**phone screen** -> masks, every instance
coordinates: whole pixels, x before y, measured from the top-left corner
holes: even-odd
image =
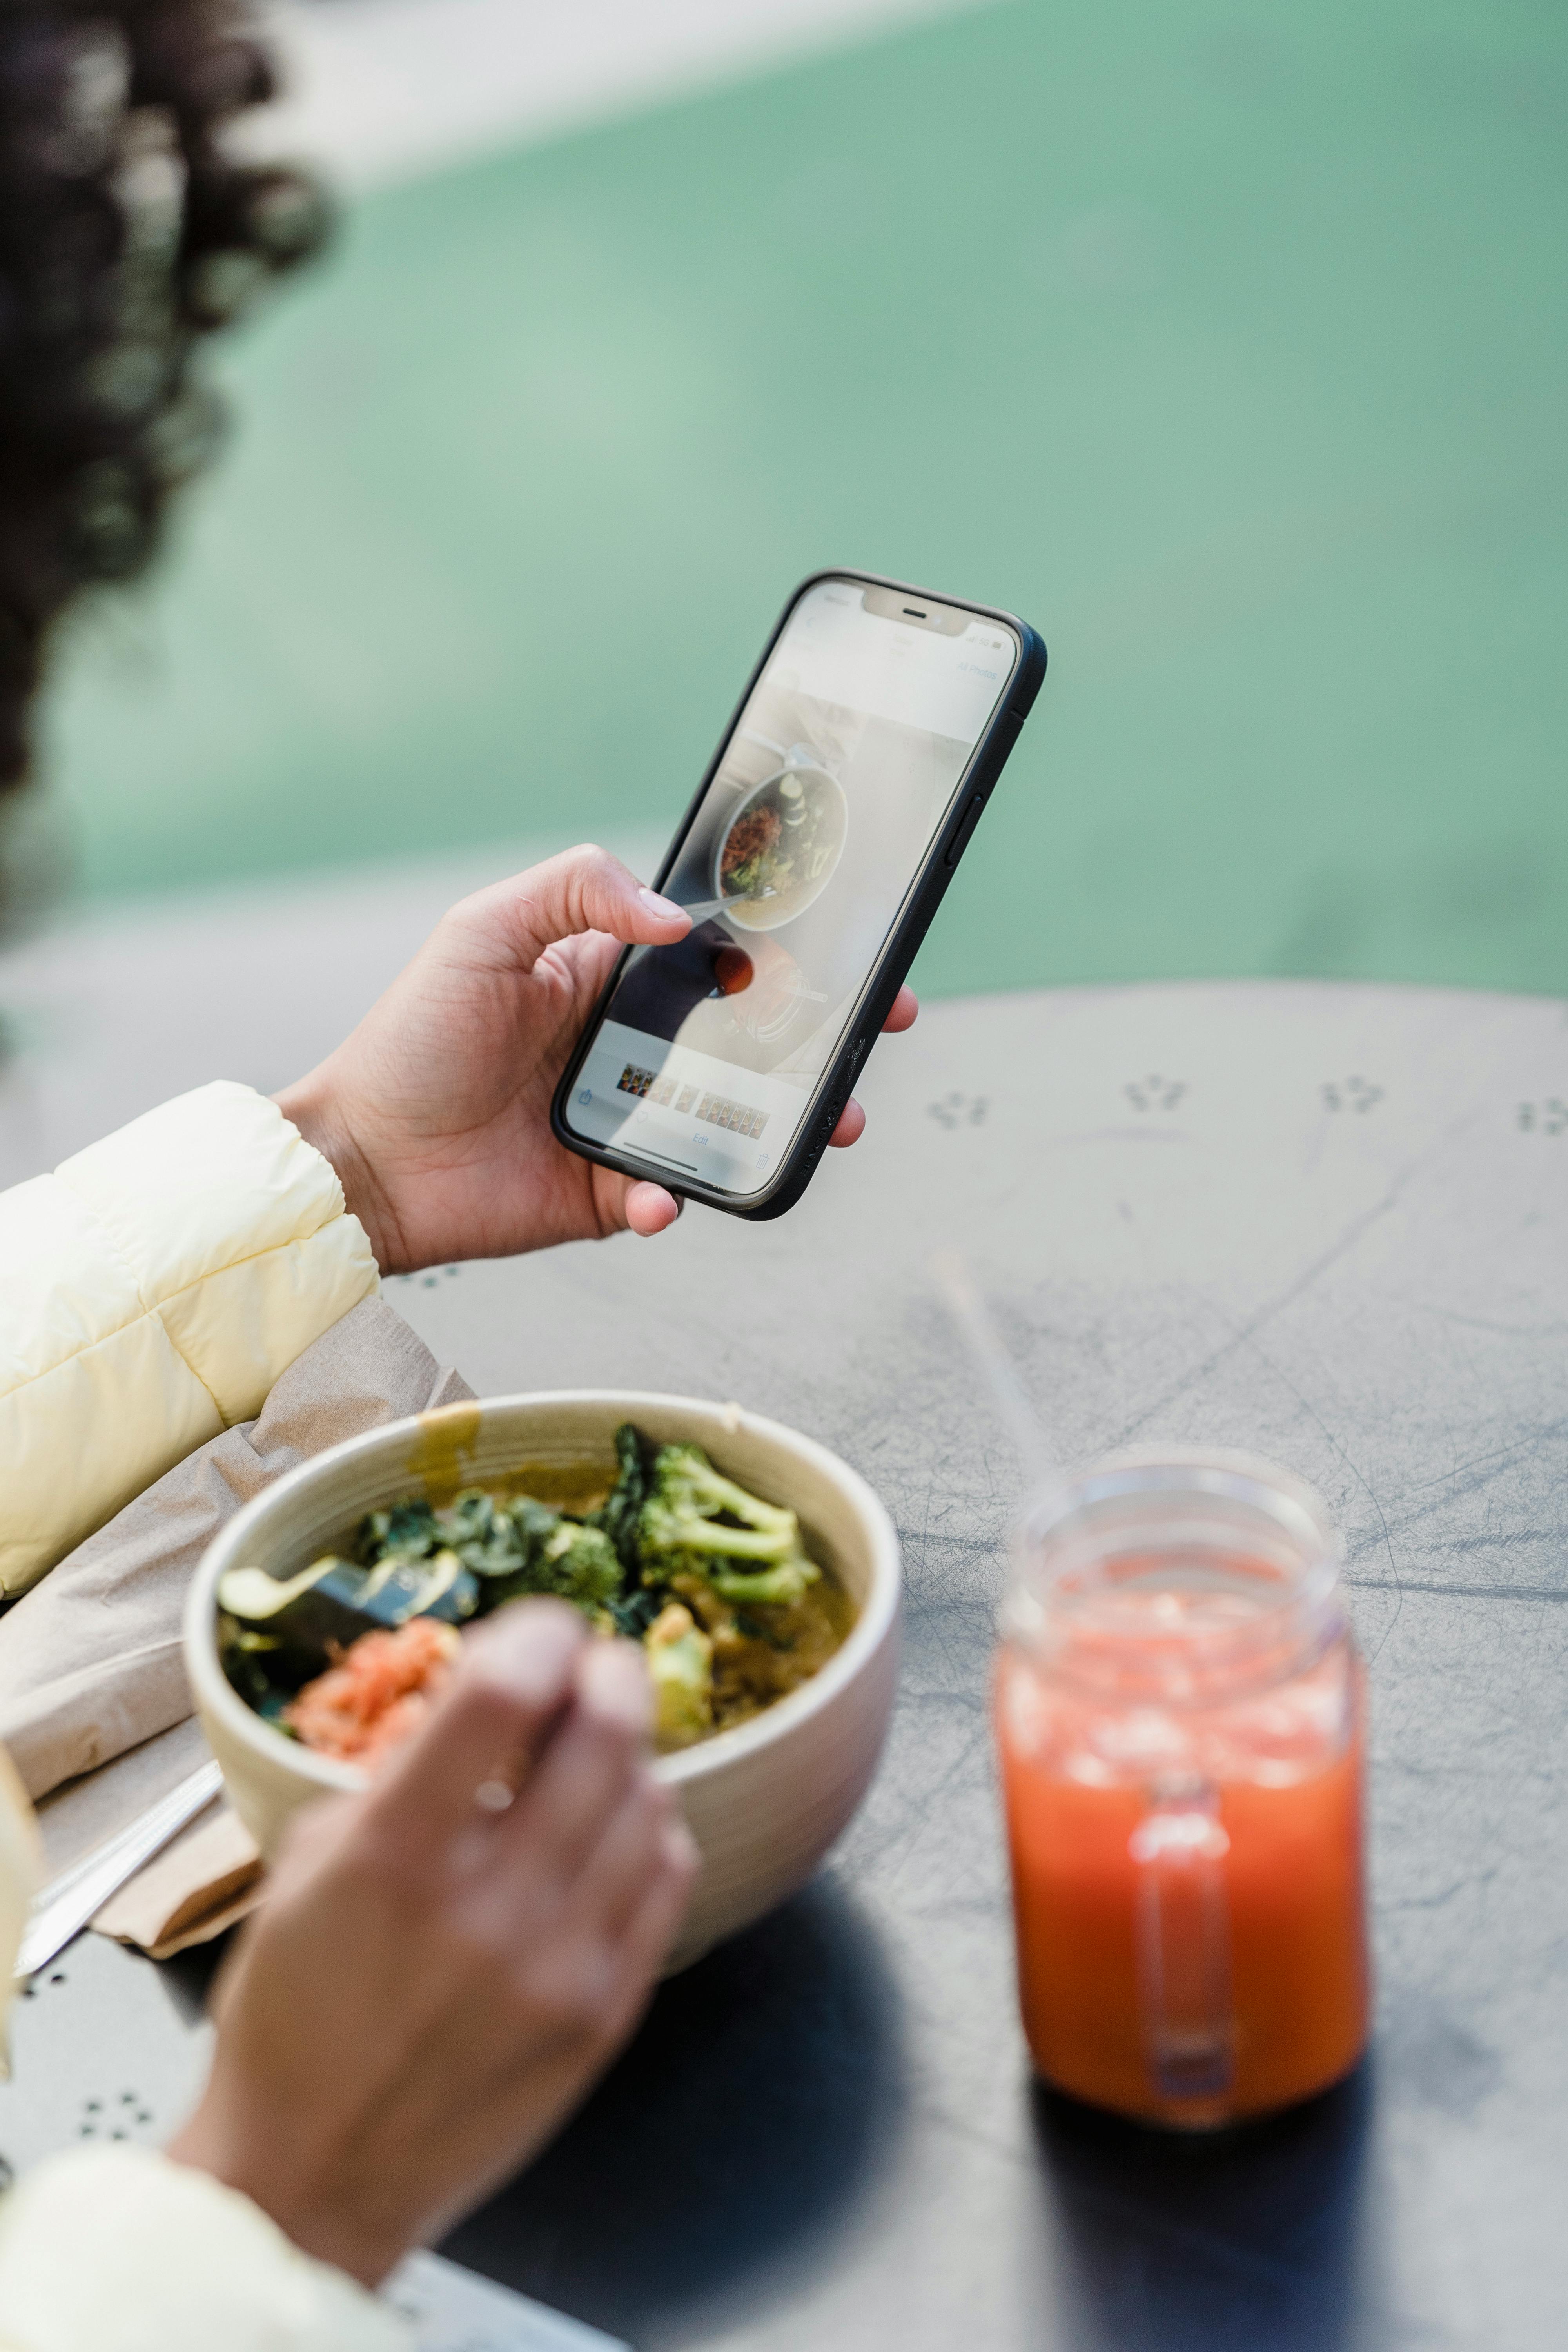
[[[573,1132],[738,1197],[764,1190],[810,1114],[814,1091],[840,1048],[875,965],[961,788],[966,770],[1022,656],[1018,637],[1004,623],[848,578],[816,582],[796,602],[742,710],[662,888],[693,914],[693,930],[675,946],[636,949],[625,967],[564,1108]]]

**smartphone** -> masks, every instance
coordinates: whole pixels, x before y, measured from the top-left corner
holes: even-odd
[[[800,1199],[1012,749],[1047,670],[1044,642],[1018,617],[859,572],[833,571],[812,575],[790,597],[657,877],[657,888],[691,911],[692,930],[674,946],[630,948],[620,960],[567,1066],[552,1108],[556,1139],[581,1156],[740,1217],[772,1219]]]

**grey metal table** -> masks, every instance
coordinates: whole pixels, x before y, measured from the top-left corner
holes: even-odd
[[[761,1229],[693,1213],[659,1245],[623,1244],[395,1282],[391,1299],[481,1391],[611,1381],[741,1398],[826,1439],[876,1481],[900,1524],[910,1585],[904,1690],[872,1800],[818,1881],[782,1912],[662,1991],[638,2040],[552,2152],[455,2233],[458,2259],[647,2347],[974,2347],[1218,2352],[1419,2345],[1552,2352],[1568,2337],[1568,1852],[1563,1744],[1568,1498],[1568,1010],[1554,1002],[1263,983],[1072,992],[943,1004],[868,1072],[866,1143],[827,1164],[799,1212]],[[931,1250],[955,1238],[969,1247],[1063,1456],[1155,1437],[1254,1446],[1294,1466],[1326,1492],[1346,1532],[1354,1612],[1373,1678],[1373,1866],[1380,1991],[1374,2053],[1356,2080],[1284,2120],[1215,2142],[1174,2143],[1093,2117],[1031,2087],[1013,2005],[1009,1920],[984,1700],[1000,1549],[1018,1475],[925,1284]],[[18,2158],[82,2130],[89,2095],[137,2137],[165,2127],[200,2065],[199,1966],[155,1969],[86,1937],[18,2017],[16,2086],[0,2096],[0,2148]]]

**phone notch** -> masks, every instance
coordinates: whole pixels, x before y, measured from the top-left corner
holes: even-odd
[[[868,614],[953,636],[962,635],[975,615],[897,589],[868,586],[864,592],[863,607]]]

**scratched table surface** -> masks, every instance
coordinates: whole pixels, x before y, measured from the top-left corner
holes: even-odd
[[[555,2147],[448,2242],[458,2259],[645,2347],[1159,2347],[1159,2352],[1427,2346],[1558,2352],[1568,2335],[1568,1864],[1563,1735],[1568,1523],[1568,1009],[1553,1002],[1300,983],[1042,993],[942,1003],[867,1072],[868,1139],[828,1162],[798,1211],[763,1228],[694,1213],[668,1237],[434,1273],[390,1285],[392,1301],[482,1391],[610,1382],[741,1399],[828,1441],[877,1484],[900,1526],[910,1589],[901,1699],[873,1796],[819,1878],[777,1915],[662,1990],[637,2041]],[[1005,1865],[986,1720],[987,1663],[1018,1468],[929,1293],[928,1257],[955,1238],[968,1248],[1062,1458],[1159,1439],[1255,1447],[1314,1480],[1337,1513],[1373,1696],[1372,1855],[1379,2000],[1372,2057],[1347,2085],[1271,2126],[1179,2143],[1100,2119],[1032,2086],[1015,2014]],[[88,2132],[166,2130],[202,2063],[202,1961],[156,1968],[84,1937],[17,2012],[16,2085],[0,2096],[0,2147],[16,2161]],[[278,1082],[240,1038],[225,1067]]]

